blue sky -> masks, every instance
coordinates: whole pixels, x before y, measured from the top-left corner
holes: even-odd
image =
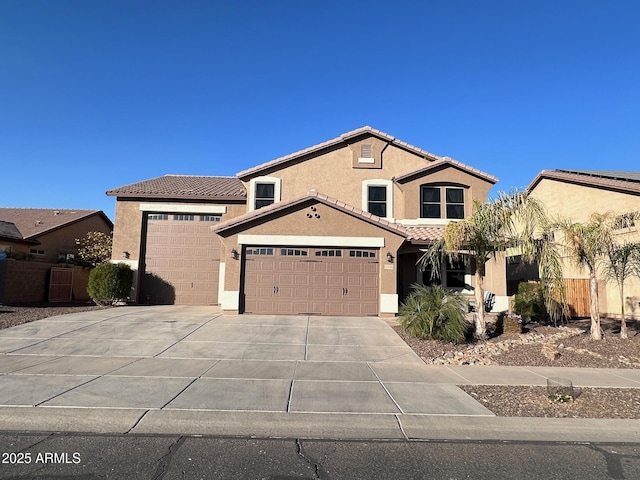
[[[165,174],[232,175],[244,169],[321,142],[367,124],[438,155],[446,155],[501,178],[497,190],[525,187],[542,168],[637,170],[640,150],[640,37],[637,26],[640,1],[521,1],[278,1],[0,0],[0,206],[102,209],[113,219],[115,198],[105,196],[105,190]]]

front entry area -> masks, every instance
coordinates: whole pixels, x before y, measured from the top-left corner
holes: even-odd
[[[246,246],[244,253],[244,284],[243,289],[244,313],[265,314],[299,314],[365,316],[377,316],[379,309],[379,249],[358,248],[308,247]]]

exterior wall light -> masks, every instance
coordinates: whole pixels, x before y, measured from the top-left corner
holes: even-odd
[[[129,259],[130,257],[130,253],[128,251],[124,251],[123,250],[122,255],[124,259]]]
[[[238,260],[239,256],[239,252],[234,248],[233,248],[230,253],[231,253],[231,258],[235,260]]]
[[[387,252],[386,257],[388,262],[391,263],[393,262],[394,258],[392,254],[390,253],[392,252]]]

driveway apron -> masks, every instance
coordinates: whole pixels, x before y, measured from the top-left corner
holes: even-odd
[[[6,407],[134,409],[168,411],[271,412],[298,414],[321,414],[452,415],[493,416],[491,412],[456,387],[454,383],[465,383],[452,371],[435,373],[429,369],[384,320],[377,318],[294,316],[222,316],[215,307],[136,306],[59,316],[0,331],[0,406]]]

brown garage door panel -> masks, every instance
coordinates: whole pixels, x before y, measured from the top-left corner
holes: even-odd
[[[218,237],[212,233],[210,227],[218,222],[201,222],[196,214],[193,221],[183,221],[175,220],[173,214],[168,214],[168,220],[149,220],[147,226],[145,265],[145,274],[142,279],[141,290],[141,300],[150,303],[167,303],[197,305],[210,305],[218,303],[219,266],[220,262],[220,243]]]
[[[377,250],[360,249],[351,256],[349,249],[317,249],[298,247],[293,249],[276,247],[256,248],[248,247],[245,259],[245,313],[268,313],[297,314],[302,313],[332,315],[378,315],[378,273]]]

